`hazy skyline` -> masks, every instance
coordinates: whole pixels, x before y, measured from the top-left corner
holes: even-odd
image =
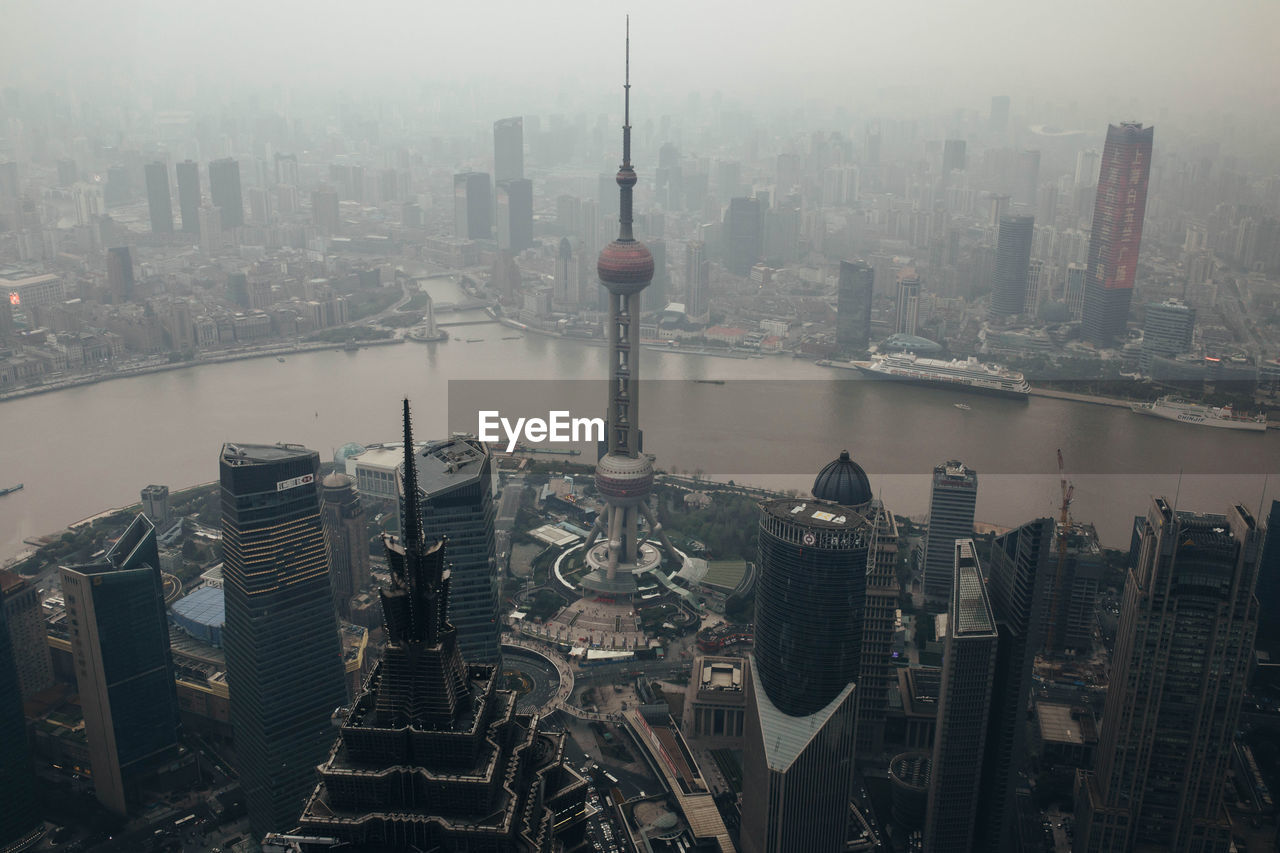
[[[620,75],[623,15],[632,13],[634,83],[648,98],[677,98],[693,89],[762,104],[820,98],[853,110],[876,103],[985,111],[991,94],[1011,94],[1016,112],[1049,104],[1132,109],[1153,122],[1166,107],[1183,114],[1249,109],[1274,112],[1280,101],[1272,83],[1280,74],[1273,34],[1280,29],[1280,4],[1231,0],[1208,7],[1203,3],[1087,0],[1050,9],[1043,4],[995,0],[980,4],[799,2],[784,8],[748,8],[725,2],[689,4],[658,0],[645,4],[566,2],[545,6],[507,1],[473,4],[425,4],[394,0],[369,6],[315,2],[176,4],[149,0],[57,6],[19,0],[8,5],[1,41],[4,86],[137,86],[134,94],[169,87],[179,99],[212,83],[225,90],[328,87],[352,95],[375,85],[383,92],[432,80],[573,95],[576,103],[615,89]]]

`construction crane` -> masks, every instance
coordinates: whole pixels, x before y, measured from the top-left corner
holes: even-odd
[[[1069,532],[1071,528],[1070,506],[1075,486],[1068,481],[1065,475],[1065,468],[1062,450],[1057,449],[1057,462],[1061,494],[1061,502],[1059,518],[1057,563],[1050,598],[1050,609],[1047,620],[1048,628],[1046,643],[1047,650],[1052,651],[1056,646],[1057,634],[1063,628],[1059,623],[1058,597],[1061,591],[1064,574]]]

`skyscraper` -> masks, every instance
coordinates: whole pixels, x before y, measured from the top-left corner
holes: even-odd
[[[108,248],[107,257],[107,268],[108,288],[111,293],[113,301],[118,304],[130,301],[133,297],[134,285],[134,275],[130,249],[126,246]]]
[[[165,163],[157,161],[145,165],[144,170],[151,232],[169,234],[174,232],[171,200],[167,167]]]
[[[990,314],[999,317],[1015,316],[1024,312],[1031,251],[1034,234],[1034,218],[1027,215],[1002,215],[999,220],[999,228],[996,255],[996,263],[991,295]]]
[[[335,607],[344,618],[350,616],[350,597],[370,584],[370,556],[365,512],[351,477],[341,473],[331,473],[322,480],[322,521],[329,555],[330,573]]]
[[[225,158],[209,163],[209,174],[210,196],[213,205],[221,209],[222,229],[229,229],[242,226],[244,222],[243,200],[242,196],[239,163],[234,158]]]
[[[19,681],[13,657],[13,645],[6,616],[5,593],[0,588],[0,804],[0,850],[22,850],[39,839],[44,829],[35,795],[35,774],[31,759]]]
[[[500,661],[499,592],[494,547],[494,526],[496,514],[494,495],[495,472],[487,444],[470,437],[456,437],[442,441],[430,442],[418,452],[416,459],[416,480],[419,491],[415,503],[421,514],[420,522],[429,541],[447,537],[451,583],[449,620],[457,631],[458,645],[468,661],[497,665]]]
[[[497,182],[496,192],[497,226],[497,238],[499,249],[517,253],[533,245],[533,202],[532,183],[529,179],[510,179]]]
[[[1083,333],[1086,338],[1099,346],[1111,346],[1124,337],[1135,277],[1144,220],[1154,128],[1143,128],[1142,123],[1126,122],[1108,127],[1096,194],[1089,249],[1083,309]]]
[[[1143,373],[1150,374],[1154,360],[1158,357],[1170,358],[1191,350],[1196,316],[1195,309],[1173,299],[1164,302],[1146,305],[1145,310],[1142,347],[1139,364]]]
[[[1081,853],[1154,849],[1174,851],[1226,851],[1231,841],[1231,822],[1224,807],[1223,793],[1251,661],[1259,607],[1254,595],[1262,536],[1251,513],[1241,505],[1232,506],[1225,516],[1175,511],[1163,497],[1156,497],[1137,530],[1136,554],[1126,580],[1110,680],[1093,771],[1077,771],[1075,795],[1076,823],[1075,849]]]
[[[467,172],[454,175],[454,213],[455,235],[458,239],[469,240],[487,240],[492,238],[492,193],[488,173]]]
[[[933,607],[945,610],[951,598],[951,584],[955,569],[954,540],[971,538],[973,534],[973,523],[978,481],[976,472],[957,460],[951,460],[934,468],[924,571],[924,590],[927,602]]]
[[[222,226],[221,209],[210,204],[203,204],[199,211],[199,235],[201,251],[206,255],[211,257],[221,253],[224,244]]]
[[[759,260],[763,249],[763,211],[759,198],[736,197],[730,200],[724,219],[725,263],[727,269],[735,275],[746,276]]]
[[[670,541],[649,504],[654,479],[653,458],[642,452],[639,403],[641,294],[654,278],[654,262],[651,253],[633,234],[633,189],[638,180],[630,159],[629,88],[629,35],[624,91],[623,159],[615,180],[619,189],[619,237],[602,250],[597,261],[597,274],[607,294],[609,357],[609,375],[605,442],[608,452],[596,462],[595,486],[605,505],[592,526],[583,547],[589,572],[578,582],[584,591],[612,597],[631,598],[638,592],[637,576],[659,570],[665,558],[675,565],[683,565],[683,558]],[[639,536],[640,518],[648,523],[650,537]],[[659,539],[657,548],[649,540],[652,535]]]
[[[137,801],[138,785],[151,772],[178,755],[179,715],[155,527],[145,515],[139,514],[101,560],[87,565],[61,566],[60,579],[70,623],[77,626],[71,644],[96,796],[105,807],[122,816]]]
[[[494,137],[494,176],[495,182],[524,179],[523,134],[523,119],[519,116],[496,120],[493,127]]]
[[[862,624],[868,561],[873,535],[872,525],[853,507],[816,500],[783,499],[762,502],[760,512],[755,648],[750,656],[743,767],[742,846],[749,853],[784,853],[799,850],[830,853],[841,850],[846,839],[854,741],[855,685],[860,673]],[[865,506],[872,498],[865,474],[853,464],[847,484],[815,482],[818,492],[840,494]]]
[[[567,733],[540,731],[536,715],[517,711],[515,693],[499,688],[500,667],[465,661],[455,628],[449,619],[453,578],[447,558],[450,543],[430,539],[420,525],[419,493],[407,399],[404,404],[404,445],[402,538],[383,536],[391,583],[379,590],[388,645],[342,722],[340,738],[319,764],[319,781],[301,809],[302,851],[485,850],[515,853],[541,853],[579,845],[587,815],[585,780],[564,763]]]
[[[54,677],[51,656],[48,644],[45,616],[39,589],[34,584],[34,579],[27,579],[12,571],[0,569],[0,591],[3,595],[3,605],[13,652],[21,698],[25,700],[54,682]]]
[[[913,268],[905,268],[899,273],[897,281],[896,330],[897,334],[916,335],[917,331],[921,285],[920,279]]]
[[[705,247],[703,241],[691,241],[686,245],[685,260],[685,279],[686,283],[685,304],[686,314],[694,320],[706,321],[709,311],[709,296],[708,292],[710,264],[706,256]]]
[[[871,315],[875,270],[864,261],[860,259],[853,261],[842,261],[837,287],[836,342],[837,352],[846,355],[856,355],[865,352],[870,345]]]
[[[923,848],[931,853],[968,853],[982,848],[973,847],[975,827],[979,817],[982,771],[997,654],[998,634],[995,617],[971,538],[952,542],[953,570],[943,662],[942,682],[938,707]]]
[[[1027,710],[1029,704],[1034,660],[1043,646],[1052,582],[1050,556],[1055,521],[1041,517],[995,539],[988,569],[988,594],[999,634],[989,708],[973,850],[1007,853],[1018,850],[1014,798],[1024,768]]]
[[[966,142],[962,139],[945,139],[944,144],[942,166],[942,174],[945,179],[953,171],[964,171],[966,167]]]
[[[297,445],[242,445],[224,444],[219,459],[221,489],[226,622],[223,635],[237,760],[254,837],[294,827],[304,801],[314,782],[314,768],[324,760],[332,739],[331,713],[347,701],[345,675],[330,582],[317,481],[319,454]]]
[[[198,234],[200,230],[200,209],[202,203],[198,165],[189,159],[175,166],[182,227],[182,232]]]
[[[1280,500],[1273,500],[1268,513],[1265,528],[1265,539],[1259,563],[1256,597],[1259,603],[1258,646],[1270,652],[1280,640]],[[1280,658],[1280,654],[1272,652],[1272,660]]]
[[[845,450],[818,473],[812,488],[812,495],[816,499],[854,508],[872,525],[871,547],[868,554],[861,616],[853,614],[854,619],[861,622],[859,645],[859,664],[855,699],[857,748],[855,754],[859,760],[878,758],[883,748],[885,713],[893,665],[892,646],[899,587],[896,576],[897,560],[897,526],[893,516],[880,500],[871,498],[871,488],[865,472]]]
[[[562,311],[577,303],[577,287],[571,287],[576,270],[573,263],[572,246],[567,237],[562,237],[558,245],[555,269],[555,274],[553,292],[553,306],[558,310]]]

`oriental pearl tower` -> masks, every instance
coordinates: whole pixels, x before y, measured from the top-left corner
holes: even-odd
[[[589,573],[579,582],[584,591],[611,596],[633,596],[637,590],[637,575],[659,569],[665,553],[679,568],[684,560],[671,544],[648,504],[654,478],[653,458],[641,452],[639,422],[640,292],[652,282],[655,264],[649,250],[633,236],[632,191],[638,180],[630,160],[629,88],[629,23],[628,19],[624,92],[623,159],[616,177],[620,190],[620,236],[601,251],[597,266],[598,276],[609,295],[608,325],[609,357],[607,452],[596,464],[595,484],[606,505],[597,518],[584,546]],[[640,516],[648,523],[649,535],[642,539],[637,529]],[[650,543],[649,538],[657,538],[660,548]]]

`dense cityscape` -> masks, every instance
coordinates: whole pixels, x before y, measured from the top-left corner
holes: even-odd
[[[527,851],[531,853],[962,853],[1280,850],[1280,670],[1280,494],[1270,482],[1280,451],[1280,174],[1274,114],[1222,112],[1211,127],[1186,103],[1102,91],[1087,99],[997,93],[952,103],[897,88],[769,106],[740,94],[645,90],[661,29],[611,13],[593,82],[548,88],[501,59],[490,67],[502,96],[459,74],[410,95],[138,78],[128,69],[40,86],[15,66],[0,83],[0,416],[8,442],[0,443],[0,853]],[[557,439],[551,416],[491,441],[460,389],[494,380],[511,419],[528,394],[548,411],[570,383],[589,379],[591,399],[570,414],[601,433]]]

